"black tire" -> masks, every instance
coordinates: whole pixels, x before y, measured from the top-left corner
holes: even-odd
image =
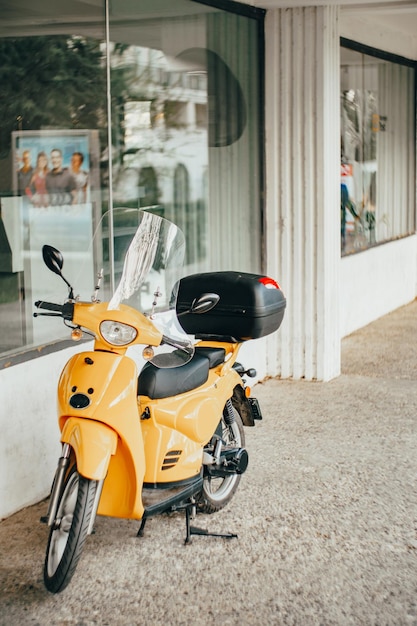
[[[88,532],[98,482],[87,479],[79,475],[75,463],[67,475],[59,502],[55,522],[51,527],[47,546],[44,570],[44,582],[47,589],[54,594],[60,592],[69,584],[79,560]]]
[[[203,488],[197,499],[197,504],[198,510],[204,513],[211,514],[216,512],[224,508],[229,503],[237,489],[241,478],[241,474],[235,474],[224,478],[216,477],[204,476]],[[237,410],[233,408],[235,420],[231,426],[227,425],[223,416],[219,423],[216,434],[222,438],[228,446],[237,447],[245,447],[245,437],[242,420]]]

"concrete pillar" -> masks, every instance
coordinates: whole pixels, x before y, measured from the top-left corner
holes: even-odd
[[[268,343],[268,373],[286,378],[328,380],[340,374],[339,290],[340,248],[340,165],[339,61],[338,6],[270,10],[266,14],[266,236],[267,248],[266,253],[268,273],[278,279],[287,297],[286,318],[279,332]]]

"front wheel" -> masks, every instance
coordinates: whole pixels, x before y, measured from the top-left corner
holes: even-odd
[[[98,482],[87,479],[79,475],[75,463],[71,468],[65,481],[64,486],[53,525],[51,526],[47,548],[44,569],[44,582],[47,589],[54,594],[63,590],[71,580],[79,560],[88,533]]]
[[[204,478],[202,490],[197,500],[197,504],[199,511],[210,514],[219,511],[229,503],[237,489],[241,476],[240,474],[235,474],[224,477],[213,477],[207,474]],[[235,408],[233,408],[234,420],[230,425],[227,424],[223,415],[219,423],[216,433],[225,443],[227,447],[238,448],[243,448],[245,444],[245,436],[241,417]]]

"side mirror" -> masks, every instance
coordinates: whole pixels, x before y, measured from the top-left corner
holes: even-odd
[[[74,298],[73,289],[71,285],[63,275],[62,272],[64,261],[62,253],[57,249],[49,245],[44,245],[42,249],[43,260],[50,271],[60,276],[69,288],[69,298],[72,299]]]
[[[43,245],[42,251],[43,259],[48,269],[62,277],[62,270],[64,262],[62,254],[59,250],[49,245]]]
[[[214,308],[220,300],[220,295],[213,293],[205,293],[200,296],[193,301],[190,308],[190,312],[194,314],[203,314],[208,312]]]

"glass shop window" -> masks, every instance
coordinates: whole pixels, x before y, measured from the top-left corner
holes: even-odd
[[[108,278],[115,275],[121,259],[108,257],[120,250],[117,239],[123,235],[114,228],[115,245],[90,248],[90,242],[103,213],[116,207],[150,208],[181,226],[187,238],[186,273],[226,269],[261,271],[262,123],[260,22],[263,12],[234,5],[232,13],[192,0],[160,0],[157,12],[152,4],[128,0],[68,3],[58,0],[53,4],[20,1],[16,5],[0,0],[0,230],[0,368],[35,354],[42,354],[43,348],[59,349],[70,336],[61,319],[33,319],[35,299],[63,302],[67,295],[65,285],[43,265],[41,249],[45,242],[61,250],[65,258],[64,274],[84,300],[90,297],[95,284],[92,255],[101,255],[108,264]],[[109,18],[106,30],[106,2]]]
[[[109,34],[111,57],[111,83],[112,99],[112,115],[113,191],[115,204],[144,207],[151,203],[155,210],[178,225],[185,234],[187,243],[186,264],[188,273],[226,268],[260,272],[261,256],[262,113],[260,86],[259,21],[241,14],[230,13],[196,2],[180,0],[174,3],[166,1],[166,11],[158,11],[158,17],[133,0],[119,0],[110,5]],[[147,126],[139,125],[139,116],[130,114],[141,102]]]
[[[39,299],[63,303],[68,294],[65,284],[48,270],[42,260],[42,245],[49,244],[61,250],[65,260],[64,273],[83,296],[92,294],[92,285],[89,274],[80,272],[80,268],[92,267],[89,249],[94,227],[106,202],[108,181],[106,160],[107,138],[106,95],[106,79],[103,44],[104,30],[93,28],[79,29],[74,15],[73,29],[63,32],[59,24],[59,6],[56,7],[56,30],[47,22],[55,22],[52,15],[43,17],[41,2],[37,7],[45,25],[28,26],[20,9],[7,11],[0,27],[0,163],[0,355],[6,357],[36,346],[42,346],[69,338],[69,331],[59,318],[33,318],[34,302]]]
[[[414,87],[415,73],[413,67],[361,52],[351,48],[341,47],[341,236],[342,254],[347,254],[365,249],[379,243],[412,234],[415,230],[415,97]]]

